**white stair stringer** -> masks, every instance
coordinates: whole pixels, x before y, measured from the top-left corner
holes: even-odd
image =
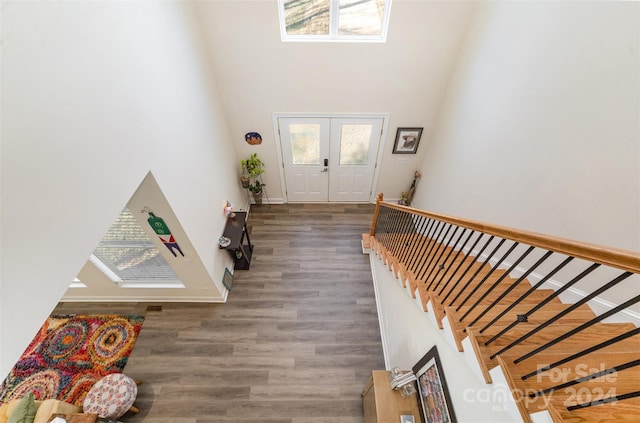
[[[415,298],[414,298],[416,306],[422,311],[424,311],[423,306],[423,304],[421,296],[419,292],[420,291],[416,289],[415,292]]]
[[[483,392],[469,392],[469,400],[482,401],[490,401],[494,407],[498,407],[503,411],[507,412],[515,421],[523,421],[501,368],[498,366],[491,371],[493,384],[486,384],[487,389]],[[468,366],[473,371],[474,377],[481,381],[485,381],[472,345],[468,337],[462,341],[463,351],[459,352]],[[442,321],[443,328],[442,333],[449,344],[457,349],[452,329],[446,314]],[[425,317],[436,327],[438,327],[432,303],[428,300],[427,305],[427,310]],[[539,419],[534,423],[544,423],[548,422],[552,423],[549,413],[545,411],[544,413],[550,420]],[[419,290],[416,290],[417,305],[422,308],[420,299]]]
[[[447,316],[442,320],[443,329],[437,329],[444,339],[453,349],[452,354],[462,354],[462,360],[470,371],[469,380],[475,381],[470,385],[476,387],[467,389],[463,393],[463,401],[473,408],[473,403],[484,406],[484,410],[488,407],[505,418],[507,415],[510,422],[523,422],[504,377],[498,378],[498,383],[486,384],[472,346],[467,337],[463,342],[464,351],[458,352],[455,340]],[[426,303],[427,312],[424,311],[420,290],[416,289],[413,296],[408,280],[404,285],[401,277],[395,277],[393,269],[389,270],[387,265],[382,265],[384,270],[404,293],[409,297],[421,313],[434,328],[439,328],[430,298]],[[381,333],[386,367],[390,369],[389,355],[384,326],[381,321]],[[376,302],[379,308],[379,294],[377,284],[376,272],[372,271],[376,288]],[[370,255],[373,270],[373,261],[380,259],[376,256]],[[545,423],[545,420],[539,420],[534,423]],[[382,314],[378,308],[378,315]]]
[[[501,367],[497,366],[492,369],[489,372],[493,382],[494,392],[495,397],[492,398],[493,402],[498,404],[515,419],[522,420],[518,407],[512,395],[511,390]],[[554,423],[548,411],[545,410],[529,416],[534,423]],[[468,338],[463,341],[463,345],[473,348],[472,347]],[[476,360],[476,366],[479,367]],[[468,345],[464,343],[468,341]]]
[[[530,415],[531,419],[533,423],[553,423],[553,420],[550,414],[547,410],[546,410],[531,414]]]

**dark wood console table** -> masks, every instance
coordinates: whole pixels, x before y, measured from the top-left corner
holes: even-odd
[[[226,223],[223,235],[231,240],[230,245],[221,248],[229,252],[235,263],[234,270],[249,270],[250,266],[253,249],[250,239],[246,224],[247,212],[234,212],[235,216],[229,216]]]

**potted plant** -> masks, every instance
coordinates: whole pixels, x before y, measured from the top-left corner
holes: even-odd
[[[266,185],[260,181],[256,179],[253,183],[249,184],[249,191],[251,192],[254,199],[256,205],[260,205],[262,204],[263,192],[263,187]]]
[[[244,167],[248,173],[250,178],[253,179],[264,173],[264,164],[261,160],[257,155],[257,153],[253,153],[248,159],[244,161]]]
[[[249,188],[250,180],[249,172],[248,171],[246,167],[246,162],[245,160],[241,160],[241,165],[242,171],[240,177],[242,188],[247,189]]]
[[[243,171],[243,176],[247,177],[246,186],[243,178],[241,175],[241,181],[243,181],[243,187],[247,188],[251,193],[257,206],[262,204],[263,190],[264,184],[260,176],[264,173],[264,164],[255,152],[248,159],[242,161]]]

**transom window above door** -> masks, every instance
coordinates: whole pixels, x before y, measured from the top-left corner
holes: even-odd
[[[392,0],[278,0],[282,41],[336,41],[359,42],[385,42],[386,38]]]

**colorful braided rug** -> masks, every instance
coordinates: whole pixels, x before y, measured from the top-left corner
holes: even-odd
[[[144,316],[104,315],[74,315],[72,316],[51,316],[44,324],[0,387],[0,403],[22,397],[30,392],[34,393],[36,399],[56,398],[82,407],[84,398],[93,384],[109,373],[122,372],[144,321]]]

